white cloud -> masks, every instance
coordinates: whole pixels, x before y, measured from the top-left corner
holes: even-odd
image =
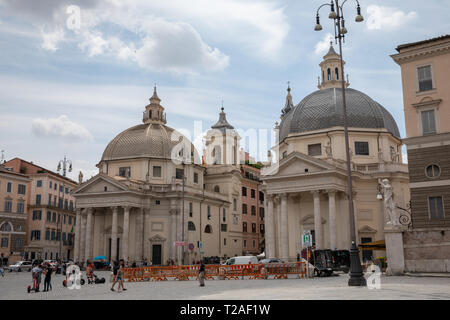
[[[406,13],[402,11],[392,7],[388,7],[375,5],[371,5],[367,7],[367,13],[368,15],[366,25],[369,30],[393,29],[408,23],[413,20],[417,17],[417,13],[413,11]]]
[[[330,43],[333,39],[334,38],[332,34],[331,33],[327,33],[323,39],[323,40],[318,42],[315,46],[315,53],[318,55],[324,54],[330,47]]]
[[[42,48],[43,48],[50,51],[55,51],[59,48],[57,47],[58,43],[64,40],[64,32],[61,28],[52,32],[44,32],[42,29],[41,32],[43,41],[42,44]]]
[[[32,132],[38,136],[44,137],[61,138],[69,140],[87,140],[92,141],[93,137],[87,129],[81,125],[71,121],[69,119],[66,115],[62,115],[57,118],[51,118],[45,119],[41,118],[37,118],[32,121]]]

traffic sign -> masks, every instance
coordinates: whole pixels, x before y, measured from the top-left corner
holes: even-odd
[[[194,245],[195,244],[191,243],[189,245],[189,250],[193,251],[192,250],[194,249]]]
[[[203,247],[203,242],[201,241],[199,241],[199,248],[202,249]]]
[[[309,230],[308,231],[304,231],[302,235],[302,243],[303,247],[311,247],[312,245],[312,236]]]
[[[175,246],[184,246],[187,244],[183,241],[176,241],[175,244]]]

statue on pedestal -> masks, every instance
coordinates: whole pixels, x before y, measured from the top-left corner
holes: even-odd
[[[399,216],[397,211],[395,201],[394,203],[393,196],[392,187],[388,179],[383,179],[382,181],[382,185],[384,189],[384,200],[385,220],[385,224],[389,226],[400,226]]]

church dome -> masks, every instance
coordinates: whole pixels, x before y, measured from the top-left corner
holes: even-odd
[[[103,153],[101,161],[140,158],[145,158],[172,159],[172,150],[174,146],[180,143],[180,138],[183,137],[184,141],[189,143],[191,147],[191,157],[198,157],[195,147],[189,140],[180,133],[173,129],[165,125],[166,119],[164,109],[160,104],[160,100],[157,95],[155,87],[153,96],[150,99],[150,104],[146,106],[146,110],[143,115],[143,123],[130,128],[117,135],[107,146]]]
[[[148,123],[135,126],[122,132],[113,139],[107,146],[102,156],[102,161],[107,160],[112,160],[147,157],[152,158],[171,159],[171,151],[174,145],[178,144],[178,141],[171,141],[171,136],[174,131],[174,129],[161,124],[149,123]]]
[[[316,91],[306,97],[292,110],[283,116],[280,126],[280,141],[290,134],[300,133],[317,130],[330,128],[338,126],[344,127],[342,95],[342,88],[329,88]],[[365,94],[355,89],[347,88],[346,91],[347,116],[348,127],[355,128],[362,128],[385,129],[397,138],[400,138],[398,127],[393,117],[385,108]]]

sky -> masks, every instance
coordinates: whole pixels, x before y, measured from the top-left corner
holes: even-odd
[[[205,131],[218,120],[220,109],[223,105],[229,122],[238,130],[271,130],[285,102],[288,80],[295,105],[317,88],[318,66],[327,50],[333,33],[332,20],[328,19],[329,7],[325,6],[320,10],[322,32],[314,32],[316,10],[325,0],[148,0],[43,0],[37,1],[15,0],[0,0],[0,146],[6,160],[19,157],[54,171],[65,155],[72,161],[73,169],[69,176],[76,181],[80,170],[87,179],[99,172],[96,167],[107,144],[119,133],[142,122],[142,114],[156,84],[159,97],[167,115],[167,125],[183,132],[193,132],[195,125],[201,125],[200,132]],[[403,138],[405,133],[400,67],[390,58],[398,45],[427,39],[446,34],[450,31],[450,1],[438,0],[383,1],[360,0],[364,23],[355,23],[356,1],[347,0],[344,10],[348,32],[342,51],[352,88],[362,91],[384,106],[394,116]],[[191,135],[190,140],[198,140],[197,136]]]

